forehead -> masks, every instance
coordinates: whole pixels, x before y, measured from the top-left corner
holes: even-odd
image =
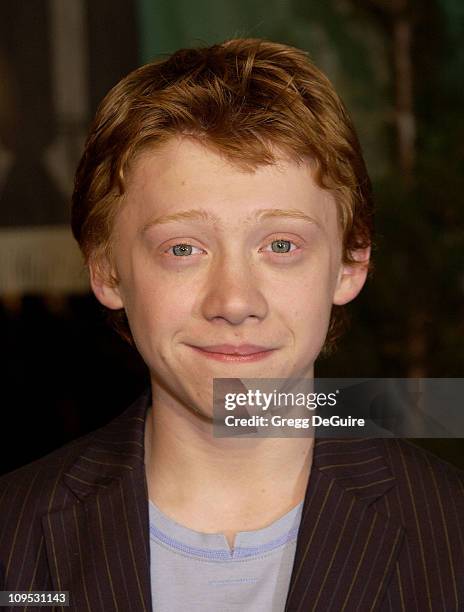
[[[146,149],[133,162],[129,173],[123,215],[144,224],[155,217],[164,221],[193,221],[213,224],[220,228],[252,224],[264,218],[292,215],[294,219],[310,217],[325,228],[336,231],[338,227],[335,202],[332,194],[318,186],[314,178],[313,165],[309,159],[299,163],[276,152],[275,163],[260,165],[251,170],[231,161],[212,149],[190,138],[176,137],[156,148]]]

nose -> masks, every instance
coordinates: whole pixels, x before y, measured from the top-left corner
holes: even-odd
[[[238,325],[250,318],[261,320],[266,317],[268,310],[268,303],[260,289],[260,284],[252,263],[244,260],[238,261],[237,257],[232,258],[224,256],[209,272],[206,291],[202,303],[202,315],[210,321],[222,320],[234,325]]]

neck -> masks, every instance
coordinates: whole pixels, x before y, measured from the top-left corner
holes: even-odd
[[[265,526],[292,508],[304,498],[311,468],[314,439],[306,437],[286,438],[214,438],[211,423],[207,423],[182,405],[169,400],[159,388],[153,388],[154,405],[149,410],[145,432],[146,468],[149,497],[165,513],[178,518],[195,516],[208,516],[209,525],[217,524],[220,530],[221,520],[232,523],[236,520],[225,516],[226,509],[234,508],[235,516],[246,517],[249,530]],[[196,520],[196,528],[201,524]]]

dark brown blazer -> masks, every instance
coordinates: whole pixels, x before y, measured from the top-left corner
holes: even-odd
[[[326,440],[316,442],[313,466],[307,490],[285,612],[393,611],[444,612],[464,611],[464,479],[462,473],[410,444],[392,439]],[[144,426],[149,396],[144,396],[108,425],[0,479],[0,564],[4,575],[0,590],[69,590],[72,605],[62,610],[139,612],[151,610],[149,559],[148,501],[144,465]],[[28,611],[45,609],[28,607]]]

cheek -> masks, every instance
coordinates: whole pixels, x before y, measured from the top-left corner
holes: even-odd
[[[178,330],[182,328],[191,317],[193,299],[195,294],[177,279],[163,279],[163,274],[145,274],[141,272],[132,277],[132,281],[125,295],[126,312],[136,344],[143,356],[152,353],[155,346],[158,346],[157,352],[162,350],[164,339],[171,340]]]
[[[289,323],[294,329],[295,341],[304,345],[309,349],[323,344],[329,324],[332,302],[331,280],[329,275],[314,274],[297,286],[292,287],[287,303],[287,316]]]
[[[133,323],[138,327],[143,327],[145,333],[150,331],[156,329],[158,335],[163,335],[164,332],[184,320],[188,309],[187,296],[183,295],[181,291],[169,291],[160,286],[148,286],[144,287],[139,285],[133,293],[128,305],[127,313],[129,320],[133,319]]]
[[[291,289],[288,293],[289,297],[288,302],[296,308],[299,312],[303,313],[302,318],[306,317],[311,319],[323,317],[326,312],[331,309],[333,289],[333,284],[331,276],[328,272],[327,267],[321,267],[307,271],[309,272],[301,279],[299,283],[292,283]]]
[[[167,364],[167,358],[169,351],[169,341],[175,333],[177,328],[182,324],[181,314],[171,299],[166,299],[166,294],[156,288],[148,288],[144,292],[140,287],[137,292],[132,294],[131,299],[126,306],[126,311],[133,338],[138,351],[151,371],[165,369]]]

